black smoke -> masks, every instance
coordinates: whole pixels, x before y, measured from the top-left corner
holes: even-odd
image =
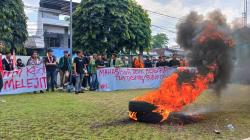
[[[219,11],[214,11],[207,15],[206,19],[201,15],[196,12],[192,12],[186,17],[184,21],[177,26],[178,30],[177,39],[178,44],[184,49],[189,52],[188,57],[190,66],[198,68],[199,73],[205,75],[212,70],[207,66],[214,64],[216,64],[218,68],[215,72],[216,77],[214,82],[212,86],[218,93],[225,88],[230,81],[231,75],[233,69],[232,56],[233,47],[232,46],[232,39],[231,41],[232,32],[230,28],[227,24],[226,17]],[[210,32],[211,36],[218,32],[224,35],[222,38],[214,38],[209,36],[209,34],[204,33],[208,26],[214,26],[213,30]],[[206,35],[207,40],[201,43],[199,39],[202,35]]]

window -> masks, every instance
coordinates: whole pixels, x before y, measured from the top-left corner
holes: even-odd
[[[50,37],[46,37],[45,40],[46,47],[49,48],[60,47],[60,38]]]

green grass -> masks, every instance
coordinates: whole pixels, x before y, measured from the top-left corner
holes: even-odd
[[[175,124],[171,125],[167,123],[159,124],[151,124],[137,123],[128,121],[128,101],[134,97],[145,94],[148,90],[117,91],[108,93],[90,92],[78,95],[63,93],[33,94],[29,94],[10,96],[1,96],[0,100],[6,100],[6,103],[0,102],[0,139],[4,139],[8,140],[19,139],[27,140],[32,139],[94,139],[108,140],[111,139],[118,140],[129,139],[134,140],[161,140],[159,139],[168,140],[174,139],[181,140],[202,140],[206,139],[211,140],[215,139],[236,140],[250,137],[250,87],[246,86],[232,85],[221,95],[220,99],[210,90],[203,93],[195,103],[185,108],[184,110],[192,109],[195,111],[204,108],[214,107],[218,110],[208,112],[203,115],[205,119],[199,122],[182,126]],[[235,128],[234,131],[227,130],[224,126],[228,124],[233,124]],[[213,129],[220,129],[222,134],[214,134]]]

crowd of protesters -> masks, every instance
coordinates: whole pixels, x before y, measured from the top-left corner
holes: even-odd
[[[35,65],[39,65],[43,63],[46,67],[47,79],[47,92],[49,91],[54,92],[57,87],[57,89],[66,90],[71,88],[69,87],[75,87],[71,89],[77,94],[82,93],[87,90],[94,91],[98,89],[97,69],[108,67],[117,67],[115,68],[124,67],[141,68],[164,67],[178,67],[187,66],[183,58],[177,59],[177,55],[173,54],[170,60],[165,56],[160,56],[157,60],[152,58],[148,56],[144,59],[142,55],[140,55],[133,57],[132,61],[133,62],[129,61],[129,57],[125,56],[120,59],[117,54],[113,53],[109,61],[106,56],[99,54],[94,54],[89,56],[85,55],[83,51],[76,51],[76,56],[72,59],[68,51],[64,51],[64,56],[57,61],[57,58],[53,54],[53,50],[49,49],[46,56],[42,58],[39,55],[37,51],[33,51],[31,56],[28,60],[26,66],[30,66]],[[3,70],[10,71],[14,70],[15,68],[20,69],[25,66],[21,59],[17,59],[15,66],[10,52],[7,52],[5,58],[1,60]],[[59,72],[60,78],[60,83],[58,87],[57,80],[57,76]],[[40,91],[40,93],[44,93],[44,91]]]

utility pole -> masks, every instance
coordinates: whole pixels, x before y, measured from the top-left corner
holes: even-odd
[[[72,25],[73,19],[72,14],[73,16],[72,12],[73,14],[72,0],[70,0],[70,54],[72,58],[73,52],[73,32]]]
[[[247,22],[248,18],[247,20],[248,16],[248,0],[244,0],[244,6],[243,19],[243,27],[247,27]]]

